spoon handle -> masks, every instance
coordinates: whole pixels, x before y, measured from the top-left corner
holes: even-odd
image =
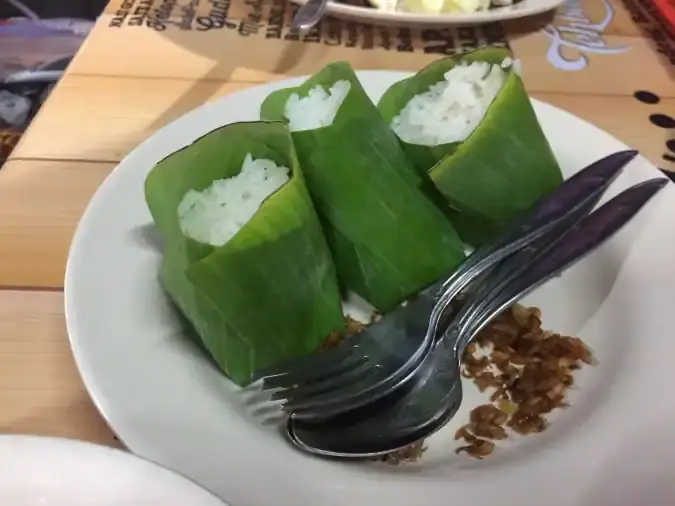
[[[295,31],[305,31],[310,29],[316,25],[320,21],[324,14],[327,6],[328,0],[309,0],[299,8],[291,23],[291,29]]]
[[[466,320],[459,330],[459,338],[455,347],[458,357],[462,356],[466,348],[489,323],[493,319],[514,303],[549,280],[567,269],[589,254],[615,234],[639,212],[649,200],[667,184],[668,180],[663,178],[656,178],[635,185],[621,193],[574,225],[571,230],[545,248],[543,248],[531,259],[532,263],[513,269],[510,275],[502,275],[503,280],[492,294],[483,304],[476,306],[471,317]]]
[[[477,274],[542,236],[566,220],[569,216],[587,208],[589,203],[596,203],[606,190],[617,178],[625,166],[637,156],[637,151],[627,150],[614,153],[594,162],[565,181],[549,194],[539,199],[525,216],[506,231],[497,241],[478,248],[451,276],[433,287],[440,289],[438,296],[444,299],[443,291],[465,280],[473,280]]]
[[[427,294],[433,293],[437,303],[431,313],[427,334],[416,353],[411,358],[412,363],[431,349],[430,345],[434,339],[442,336],[437,331],[445,311],[454,298],[471,282],[483,274],[488,278],[493,267],[518,251],[545,238],[550,241],[550,232],[564,226],[568,228],[571,224],[590,212],[608,188],[620,174],[625,166],[637,156],[637,151],[627,150],[614,153],[594,162],[565,181],[548,195],[541,198],[526,215],[512,226],[495,242],[479,248],[450,276],[426,289]]]
[[[524,274],[531,264],[542,252],[547,251],[563,238],[578,222],[591,213],[601,196],[597,197],[587,202],[581,207],[568,214],[564,220],[546,234],[506,259],[476,282],[476,286],[466,303],[457,316],[454,324],[455,332],[454,336],[458,336],[465,330],[467,325],[474,321],[489,310],[494,301],[494,297]]]

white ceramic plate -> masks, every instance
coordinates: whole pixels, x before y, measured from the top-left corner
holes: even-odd
[[[77,441],[43,437],[2,435],[0,439],[0,504],[11,506],[117,506],[125,505],[144,506],[226,506],[220,499],[188,479],[148,461],[118,450]]]
[[[329,0],[326,11],[328,15],[340,18],[375,24],[394,25],[442,26],[457,25],[475,25],[516,19],[531,16],[555,9],[566,0],[523,0],[511,6],[498,7],[484,11],[463,13],[431,14],[394,11],[396,0],[379,0],[380,4],[388,5],[386,9],[379,9],[360,7]],[[303,5],[309,0],[291,0],[298,4]]]
[[[672,260],[675,249],[675,188],[669,184],[630,225],[592,255],[528,299],[543,309],[545,327],[580,336],[591,346],[600,365],[583,369],[571,395],[572,407],[557,414],[549,430],[542,434],[509,441],[483,462],[454,454],[453,431],[467,420],[468,410],[485,400],[469,384],[463,409],[448,427],[429,441],[430,450],[420,464],[397,467],[338,463],[312,458],[291,448],[276,431],[259,423],[239,391],[181,334],[178,322],[156,279],[161,254],[152,237],[152,221],[144,201],[143,186],[147,172],[159,160],[225,123],[257,119],[260,104],[272,90],[300,84],[304,79],[293,79],[244,90],[196,109],[156,133],[134,151],[115,169],[93,198],[76,232],[66,274],[66,312],[68,329],[77,363],[91,395],[112,428],[133,451],[189,476],[237,506],[350,506],[374,504],[408,506],[422,500],[425,506],[516,504],[523,506],[577,506],[663,504],[675,495],[671,452],[675,445],[675,405],[672,401],[672,386],[675,382],[675,341],[672,337],[675,270]],[[544,103],[534,101],[536,111],[566,176],[607,154],[627,146],[580,119]],[[661,175],[648,161],[638,156],[611,189],[611,194],[636,182]],[[365,71],[358,74],[374,101],[404,72]],[[649,503],[648,494],[664,499]]]

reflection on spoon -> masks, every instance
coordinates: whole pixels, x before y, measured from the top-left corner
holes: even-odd
[[[325,12],[328,0],[308,0],[305,4],[300,7],[293,19],[291,25],[291,29],[294,31],[305,31],[310,29],[316,25],[322,18]]]

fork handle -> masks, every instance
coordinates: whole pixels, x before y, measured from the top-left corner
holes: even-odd
[[[569,213],[563,221],[547,233],[519,251],[504,260],[476,284],[476,288],[465,305],[457,316],[457,324],[460,331],[470,322],[479,317],[489,309],[494,297],[509,285],[525,274],[534,260],[560,242],[572,228],[576,224],[591,212],[602,196],[598,195],[578,208]]]
[[[456,283],[461,283],[467,279],[473,280],[476,276],[491,266],[545,234],[566,220],[571,215],[578,212],[592,202],[596,203],[606,190],[617,178],[625,166],[637,156],[637,151],[626,150],[614,153],[594,162],[572,176],[557,187],[549,194],[541,197],[525,215],[509,227],[496,242],[480,247],[452,274],[442,282],[433,285],[432,289],[438,290],[437,296],[442,297],[445,290]]]
[[[663,178],[656,178],[638,184],[621,193],[580,221],[560,240],[540,252],[520,275],[495,292],[489,299],[457,332],[459,336],[455,348],[458,358],[462,356],[466,348],[491,321],[514,303],[546,282],[564,271],[585,257],[610,238],[635,216],[653,196],[667,184],[668,180]]]

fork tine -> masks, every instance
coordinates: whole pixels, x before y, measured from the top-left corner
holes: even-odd
[[[317,356],[317,360],[297,368],[291,369],[284,373],[273,376],[268,376],[263,379],[263,388],[267,390],[279,388],[288,389],[303,384],[323,381],[334,376],[339,376],[368,361],[368,357],[361,353],[359,353],[359,349],[353,349],[345,347],[340,354],[333,355],[324,355],[323,353]]]
[[[420,335],[425,331],[428,323],[426,316],[435,303],[429,295],[423,295],[411,299],[406,307],[397,309],[387,317],[369,326],[367,330],[353,336],[336,347],[323,351],[319,354],[307,356],[291,362],[296,367],[291,367],[288,362],[272,369],[267,369],[258,375],[267,374],[265,382],[276,387],[290,387],[302,380],[307,381],[317,380],[336,373],[339,369],[352,367],[357,362],[381,351],[382,347],[378,339],[373,337],[373,334],[388,336],[386,344],[388,348],[395,348],[401,339],[407,339],[406,327],[414,320],[418,326]],[[424,314],[423,322],[419,318],[411,318],[411,314]]]
[[[276,392],[276,398],[286,398],[290,401],[300,401],[311,404],[329,402],[336,402],[340,399],[350,399],[369,392],[368,399],[380,395],[372,390],[382,390],[398,380],[399,376],[406,376],[405,371],[401,371],[401,366],[415,350],[419,348],[420,342],[428,328],[428,314],[436,302],[427,296],[415,297],[403,308],[374,324],[367,332],[371,333],[369,339],[364,339],[361,349],[361,354],[371,358],[354,368],[332,377],[312,378],[296,385],[288,391]],[[351,388],[356,383],[363,386],[364,390]],[[367,375],[368,381],[363,380]]]
[[[291,410],[303,418],[324,418],[374,402],[393,389],[398,389],[413,377],[416,367],[416,363],[406,370],[401,370],[402,357],[410,357],[409,349],[418,349],[420,336],[425,331],[419,324],[415,331],[408,320],[405,330],[400,335],[392,334],[393,342],[387,342],[387,346],[380,348],[380,353],[371,348],[372,355],[381,359],[366,362],[346,375],[337,376],[327,381],[298,386],[293,391],[279,392],[276,398],[288,398],[286,409]],[[444,317],[443,322],[449,323],[448,319]]]
[[[328,377],[321,381],[316,381],[302,384],[292,388],[277,392],[273,396],[274,400],[287,399],[284,408],[289,410],[304,409],[323,403],[324,399],[339,398],[340,392],[349,391],[352,385],[358,381],[368,384],[386,373],[378,365],[367,362],[362,362],[357,366],[345,371],[341,374]]]
[[[364,332],[349,339],[349,344],[355,339],[359,339],[356,346],[352,345],[340,346],[322,353],[304,367],[291,370],[284,374],[265,379],[263,383],[265,388],[289,388],[301,385],[325,381],[333,376],[339,376],[350,371],[354,368],[366,363],[377,365],[378,359],[372,360],[368,358],[386,356],[396,364],[388,369],[393,375],[398,369],[398,364],[407,357],[407,349],[416,349],[428,325],[428,313],[435,302],[427,297],[418,297],[411,300],[408,305],[390,316],[375,323]],[[374,335],[386,336],[386,342],[377,339]]]
[[[351,342],[354,339],[358,339],[358,335],[351,337],[350,342],[350,346],[338,346],[324,350],[315,354],[297,357],[255,372],[254,377],[254,381],[262,379],[266,381],[275,378],[281,378],[296,375],[303,376],[303,372],[309,369],[316,368],[322,370],[324,366],[334,365],[347,359],[358,350],[358,342]]]
[[[324,386],[334,384],[337,378],[350,378],[354,374],[356,370],[369,370],[373,365],[367,357],[360,357],[340,363],[338,367],[328,370],[326,374],[301,377],[293,376],[299,380],[292,383],[287,381],[282,385],[277,386],[279,382],[275,382],[275,378],[270,379],[270,385],[275,385],[265,389],[277,388],[279,390],[273,394],[273,399],[277,400],[282,399],[289,399],[297,395],[302,395],[302,391],[315,391],[319,392],[323,390]]]

